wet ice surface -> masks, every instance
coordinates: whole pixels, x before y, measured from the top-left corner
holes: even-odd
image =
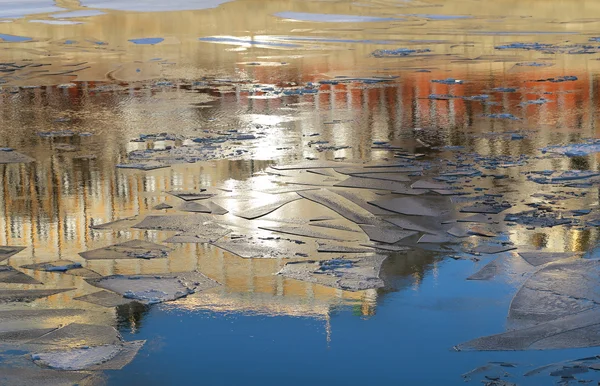
[[[106,372],[109,384],[195,382],[200,362],[206,383],[306,384],[317,378],[331,384],[460,384],[464,382],[520,385],[598,380],[597,290],[598,192],[596,86],[599,51],[595,21],[575,7],[523,5],[482,7],[474,2],[393,3],[279,2],[162,2],[85,1],[78,8],[44,11],[44,2],[30,2],[37,14],[0,25],[4,58],[0,62],[0,179],[3,191],[0,215],[0,384],[87,382]],[[12,4],[1,13],[31,14]],[[290,379],[278,369],[306,375]],[[58,26],[45,23],[70,21],[83,24]],[[109,34],[113,25],[133,26]],[[341,368],[365,369],[361,372],[331,371]],[[234,18],[234,30],[221,22]]]

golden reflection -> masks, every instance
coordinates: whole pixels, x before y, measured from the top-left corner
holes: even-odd
[[[533,194],[546,188],[527,182],[524,170],[598,169],[598,157],[533,159],[544,146],[597,135],[598,69],[597,55],[550,55],[533,51],[503,52],[493,46],[514,41],[588,41],[599,23],[586,17],[600,10],[598,1],[580,1],[577,7],[566,1],[503,1],[480,7],[479,1],[431,1],[431,8],[398,7],[397,2],[379,1],[367,8],[345,2],[263,1],[232,1],[212,10],[159,13],[115,12],[82,19],[83,24],[58,26],[30,22],[33,16],[0,24],[0,33],[35,38],[29,43],[2,43],[2,62],[42,63],[51,75],[22,70],[5,79],[0,97],[0,147],[9,146],[36,158],[35,164],[0,165],[0,245],[20,245],[29,247],[8,261],[13,267],[62,259],[79,262],[101,274],[152,274],[198,270],[223,285],[172,303],[178,309],[308,316],[325,320],[328,340],[331,336],[330,314],[333,307],[349,304],[360,317],[375,315],[379,291],[350,292],[276,276],[286,261],[279,259],[244,259],[203,243],[177,245],[167,259],[145,260],[84,261],[77,253],[132,239],[144,239],[160,243],[173,233],[129,229],[97,231],[88,227],[126,217],[165,213],[151,209],[159,203],[178,204],[166,191],[216,187],[259,191],[278,186],[263,172],[272,162],[324,156],[366,160],[390,158],[390,152],[372,150],[373,141],[395,141],[414,149],[406,140],[425,130],[428,137],[418,138],[435,145],[463,146],[483,156],[530,156],[530,165],[496,170],[507,179],[476,181],[483,188],[502,191],[509,202],[528,202]],[[186,146],[187,141],[138,141],[141,134],[168,132],[191,138],[222,133],[232,129],[252,130],[259,138],[246,146],[251,152],[231,160],[180,164],[147,172],[116,169],[117,164],[127,162],[128,152]],[[39,271],[26,272],[49,288],[77,288],[33,302],[35,307],[84,309],[91,312],[81,320],[108,323],[117,317],[134,332],[143,318],[144,310],[127,308],[111,310],[72,299],[98,290],[79,277]],[[519,232],[503,228],[512,243],[557,251],[588,251],[598,240],[598,231],[558,227]],[[394,290],[407,287],[417,290],[430,270],[436,279],[439,269],[433,253],[415,252],[385,263],[383,271]],[[411,15],[406,23],[351,23],[339,25],[310,21],[285,21],[273,15],[281,11],[377,16],[438,14],[475,16],[469,19],[443,20]],[[341,76],[377,76],[401,75],[389,82],[366,84],[363,80],[314,85],[315,93],[276,97],[253,91],[253,83],[287,88]],[[382,59],[372,57],[373,50],[400,47],[429,48],[432,55]],[[563,202],[566,209],[598,204],[597,187],[576,200]],[[509,112],[522,119],[519,123],[488,119],[483,115]],[[134,45],[129,38],[164,37],[166,41],[155,45]],[[528,139],[512,142],[501,134],[516,129],[526,131]],[[74,136],[50,138],[38,136],[39,132],[74,130]],[[577,82],[540,82],[536,80],[565,75],[578,76]],[[266,196],[254,192],[248,195],[248,205],[265,204]],[[462,86],[431,82],[449,77],[466,80]],[[314,134],[335,152],[308,145]],[[516,66],[516,62],[542,61],[551,67]],[[491,104],[463,98],[489,93]],[[550,101],[542,105],[522,104],[542,95]],[[516,87],[516,93],[492,93],[494,87]],[[432,94],[457,96],[450,100],[432,100]],[[280,213],[294,215],[299,208],[291,205]],[[45,85],[39,88],[12,89],[13,85]],[[78,9],[76,2],[61,2],[63,8]],[[220,37],[222,41],[199,41],[203,37]],[[7,285],[11,288],[39,288],[31,285]],[[70,152],[56,145],[71,145],[77,150]],[[74,87],[55,87],[65,82],[76,82]],[[487,21],[503,20],[484,30]],[[224,83],[214,78],[241,80]],[[240,50],[219,43],[234,43]],[[143,82],[161,79],[163,84]],[[78,70],[64,74],[69,66]]]

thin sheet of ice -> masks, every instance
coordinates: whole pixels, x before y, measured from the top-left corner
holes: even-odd
[[[71,25],[84,24],[81,22],[65,20],[39,20],[35,19],[37,20],[29,20],[30,23],[37,23],[53,25]]]
[[[286,19],[301,21],[326,22],[351,23],[354,22],[379,22],[386,21],[403,20],[398,18],[390,18],[355,15],[325,14],[301,12],[294,12],[288,11],[286,12],[280,12],[275,14],[274,16]]]
[[[169,1],[157,0],[81,0],[81,6],[93,8],[119,10],[123,11],[152,12],[191,10],[215,8],[222,4],[229,2],[231,0],[173,0]]]
[[[429,20],[452,20],[467,19],[472,18],[472,16],[462,15],[452,15],[430,14],[409,14],[407,15],[399,15],[402,16],[410,16],[428,19]]]
[[[49,15],[53,18],[71,18],[88,17],[102,15],[106,14],[107,13],[97,10],[80,10],[76,11],[66,12],[62,13]]]
[[[44,13],[65,11],[64,9],[56,6],[54,0],[0,0],[0,18],[20,18],[27,15]]]
[[[297,44],[287,43],[263,39],[265,40],[258,40],[248,37],[222,36],[208,36],[206,37],[199,38],[200,41],[205,42],[236,45],[245,46],[253,45],[260,46],[277,47],[288,48],[296,48],[301,46]]]
[[[544,153],[548,152],[552,153],[565,155],[570,157],[583,156],[588,155],[594,153],[600,152],[600,140],[588,140],[587,142],[581,143],[565,145],[551,146],[542,149],[540,150]]]

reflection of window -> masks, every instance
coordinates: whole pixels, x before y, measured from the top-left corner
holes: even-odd
[[[172,177],[171,182],[172,186],[175,187],[182,186],[184,181],[183,180],[183,175],[180,173],[172,173]]]
[[[155,177],[151,176],[147,176],[144,181],[144,191],[147,192],[153,192],[157,190],[156,187],[156,181]]]
[[[127,178],[121,174],[117,174],[117,178],[116,191],[117,189],[116,195],[120,197],[124,197],[128,195],[129,191],[129,188],[127,182]]]
[[[90,174],[90,195],[97,198],[102,196],[101,193],[102,185],[103,187],[101,176],[99,172],[97,171],[91,171]]]
[[[22,235],[23,223],[22,218],[18,217],[11,217],[10,220],[10,230],[11,238],[21,238],[24,236]]]
[[[49,223],[49,219],[45,218],[38,217],[36,222],[37,224],[37,231],[39,240],[48,240],[49,238],[49,232],[50,228]]]
[[[65,219],[63,229],[64,227],[64,238],[67,240],[74,240],[76,236],[76,232],[77,224],[76,218],[72,216],[66,216]]]

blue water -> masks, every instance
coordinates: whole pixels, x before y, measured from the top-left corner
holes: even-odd
[[[130,365],[121,371],[108,373],[110,384],[121,385],[139,384],[148,385],[186,384],[227,385],[366,385],[465,385],[462,374],[489,361],[508,361],[522,365],[508,371],[517,376],[545,364],[597,354],[598,349],[510,352],[457,352],[451,349],[454,345],[480,336],[504,331],[506,313],[515,288],[500,281],[478,282],[464,280],[475,269],[471,261],[444,261],[429,269],[418,286],[410,277],[397,277],[391,281],[399,290],[379,296],[375,316],[363,317],[351,305],[331,311],[328,330],[326,320],[302,317],[251,315],[240,313],[215,313],[203,310],[191,312],[171,309],[167,306],[153,308],[144,316],[135,334],[125,327],[122,332],[126,340],[147,339],[147,343]],[[519,381],[519,385],[547,384],[552,381],[540,375]],[[480,384],[479,380],[473,379],[471,384]]]
[[[140,38],[138,39],[130,39],[129,41],[135,44],[144,45],[153,45],[158,44],[164,41],[164,38]]]
[[[5,42],[24,42],[33,40],[32,38],[28,37],[13,35],[4,34],[0,34],[0,39]]]

